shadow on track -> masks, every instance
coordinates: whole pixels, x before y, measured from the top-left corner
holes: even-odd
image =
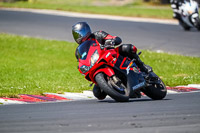
[[[97,101],[101,103],[102,102],[103,103],[107,103],[105,102],[110,103],[125,103],[138,102],[148,102],[157,101],[161,101],[161,100],[157,100],[147,99],[143,99],[140,98],[136,99],[130,99],[129,102],[117,102],[112,99],[106,99],[102,101]],[[171,100],[173,99],[162,99],[162,102],[164,100],[164,101],[167,100]]]

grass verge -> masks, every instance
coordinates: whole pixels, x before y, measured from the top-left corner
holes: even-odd
[[[104,3],[109,3],[105,0],[103,5],[94,4],[95,0],[72,0],[74,1],[66,0],[35,0],[35,2],[26,2],[20,1],[22,2],[6,3],[0,2],[0,7],[10,7],[27,8],[46,9],[60,10],[78,12],[86,13],[99,14],[106,14],[110,15],[127,16],[138,17],[155,18],[168,19],[172,19],[172,10],[170,6],[171,5],[161,6],[155,6],[143,3],[141,0],[138,0],[132,3],[130,3],[126,5],[120,6],[115,6]],[[101,4],[102,2],[99,1]]]
[[[79,72],[77,68],[78,63],[76,61],[74,54],[75,49],[78,44],[62,41],[46,40],[34,38],[5,34],[0,34],[0,91],[0,97],[6,96],[9,97],[15,97],[19,94],[41,94],[45,92],[52,92],[56,93],[69,92],[79,92],[90,89],[89,84]],[[196,83],[200,83],[200,58],[196,57],[189,57],[178,55],[172,55],[165,53],[157,53],[149,51],[143,51],[143,54],[141,56],[142,60],[147,64],[151,65],[156,73],[162,78],[166,85],[171,86],[182,85]]]

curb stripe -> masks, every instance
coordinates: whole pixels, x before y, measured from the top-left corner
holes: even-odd
[[[6,102],[6,100],[19,101],[23,102],[34,103],[34,101],[26,99],[13,98],[0,98],[0,99],[4,99]]]
[[[51,94],[45,94],[46,97],[52,98],[58,100],[73,100],[71,99],[70,99],[59,96]]]
[[[178,92],[187,92],[196,91],[200,91],[200,89],[191,87],[178,86],[176,87],[167,87],[168,90],[170,90]]]
[[[21,98],[5,98],[7,97],[0,98],[1,103],[4,104],[18,104],[33,103],[42,102],[55,101],[53,102],[60,101],[67,101],[76,100],[87,99],[96,98],[92,95],[94,94],[90,91],[85,91],[82,93],[73,93],[65,92],[65,94],[48,93],[44,94],[46,96],[37,95],[19,94],[19,97]],[[191,86],[187,85],[189,86],[181,86],[171,87],[167,86],[168,94],[190,92],[200,92],[200,86]],[[144,95],[143,92],[142,95]]]
[[[20,98],[24,99],[28,99],[36,102],[40,102],[51,101],[56,101],[56,99],[51,98],[38,95],[32,95],[23,94],[19,95],[20,97]]]

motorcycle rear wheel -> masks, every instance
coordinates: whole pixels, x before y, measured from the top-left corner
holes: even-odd
[[[157,76],[159,83],[160,81],[160,84],[156,84],[155,82],[155,84],[151,84],[151,85],[146,87],[141,90],[143,93],[149,97],[154,100],[159,100],[163,99],[166,95],[167,94],[167,90],[165,85],[163,81],[154,73],[153,74]]]
[[[179,21],[179,23],[183,28],[185,31],[189,31],[191,27],[186,24],[186,23]]]
[[[109,84],[107,79],[107,75],[106,75],[102,73],[98,73],[95,77],[95,79],[99,87],[107,94],[116,101],[119,102],[128,102],[129,100],[129,96],[128,91],[124,91],[126,92],[124,94],[119,92],[116,90],[114,88],[111,84]]]

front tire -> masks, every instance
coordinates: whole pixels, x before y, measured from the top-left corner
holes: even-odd
[[[95,77],[95,79],[99,87],[107,94],[116,101],[119,102],[128,102],[129,100],[129,94],[127,93],[123,93],[125,94],[118,92],[118,91],[114,89],[112,85],[108,83],[107,77],[108,76],[102,73],[98,73]]]
[[[195,20],[197,21],[193,22],[194,27],[196,27],[199,32],[200,30],[200,21],[199,17],[195,18]]]

